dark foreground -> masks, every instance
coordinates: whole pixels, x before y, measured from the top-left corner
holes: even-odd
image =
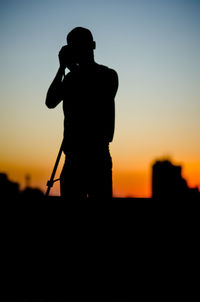
[[[36,201],[25,200],[21,201],[5,201],[1,203],[2,230],[1,247],[2,281],[1,282],[3,301],[127,301],[150,301],[179,300],[184,297],[189,300],[196,294],[199,284],[196,273],[199,273],[199,247],[199,204],[181,201],[157,202],[150,199],[116,199],[109,203],[63,203],[57,198],[50,198],[50,200]]]

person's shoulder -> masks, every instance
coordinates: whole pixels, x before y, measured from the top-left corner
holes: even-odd
[[[107,76],[115,77],[119,77],[118,76],[117,72],[113,69],[107,66],[101,64],[97,64],[96,62],[96,65],[97,69],[105,74],[107,74]]]
[[[117,73],[115,70],[109,67],[102,64],[100,64],[96,63],[96,68],[103,71],[108,72],[112,72]]]

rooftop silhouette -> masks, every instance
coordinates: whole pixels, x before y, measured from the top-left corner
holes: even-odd
[[[20,185],[18,182],[14,182],[9,179],[6,173],[0,173],[0,189],[1,195],[3,198],[24,199],[38,199],[42,198],[44,194],[43,193],[39,188],[31,188],[29,182],[26,183],[26,187],[22,190],[20,190]]]
[[[178,199],[185,200],[200,200],[200,193],[198,188],[189,188],[186,181],[182,176],[181,171],[182,173],[182,167],[179,165],[174,165],[168,160],[164,160],[162,161],[157,161],[153,164],[152,171],[152,196],[154,200],[171,200],[172,198],[178,200]]]
[[[17,197],[19,194],[20,193],[19,188],[19,183],[15,182],[9,180],[7,174],[5,173],[0,173],[0,186],[1,196],[5,197],[8,196],[13,197]]]

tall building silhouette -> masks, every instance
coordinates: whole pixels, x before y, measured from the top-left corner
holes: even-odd
[[[168,200],[172,199],[181,200],[200,200],[200,193],[197,188],[189,188],[185,179],[181,176],[182,167],[178,165],[174,165],[168,160],[164,160],[162,161],[157,161],[153,164],[152,171],[152,196],[154,200]]]
[[[19,184],[16,182],[10,181],[8,178],[7,174],[3,173],[0,173],[0,193],[2,197],[14,197],[18,196],[20,191],[19,190]]]

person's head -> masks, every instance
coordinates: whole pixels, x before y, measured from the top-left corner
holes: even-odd
[[[93,51],[96,47],[96,43],[93,39],[92,33],[88,29],[81,27],[77,27],[75,28],[67,34],[67,42],[68,44],[71,48],[78,63],[82,63],[94,60],[94,56]]]

